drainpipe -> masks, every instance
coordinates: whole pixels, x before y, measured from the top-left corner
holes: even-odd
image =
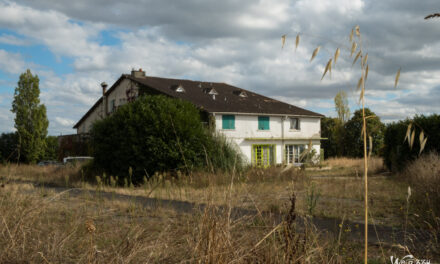
[[[287,116],[283,116],[282,118],[281,116],[281,159],[283,166],[286,163],[285,158],[286,153],[285,152],[284,132],[284,122],[287,118]]]

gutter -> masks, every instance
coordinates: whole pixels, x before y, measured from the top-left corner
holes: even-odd
[[[262,113],[252,113],[234,112],[221,112],[207,111],[213,114],[217,114],[224,115],[222,114],[235,115],[242,115],[261,116],[275,116],[284,117],[288,116],[295,117],[307,117],[318,118],[322,118],[325,116],[321,115],[304,115],[286,114],[280,114]]]

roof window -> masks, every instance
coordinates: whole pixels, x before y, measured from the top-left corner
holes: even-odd
[[[241,90],[237,90],[233,92],[234,94],[240,97],[247,97],[247,93],[245,91]]]
[[[185,91],[184,87],[182,86],[184,85],[178,84],[180,85],[175,85],[171,86],[171,89],[176,92],[180,93],[184,93]]]

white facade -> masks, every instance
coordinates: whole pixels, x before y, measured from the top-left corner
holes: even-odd
[[[247,163],[252,164],[265,166],[275,164],[279,164],[302,163],[298,158],[301,152],[311,144],[315,154],[315,160],[319,161],[320,153],[320,142],[321,136],[319,115],[313,116],[275,115],[248,113],[210,112],[215,121],[215,130],[224,135],[234,143],[240,150]],[[132,91],[135,98],[140,92],[136,84],[129,79],[124,78],[117,82],[105,95],[102,100],[98,101],[82,119],[78,123],[76,126],[78,134],[89,133],[93,123],[104,118],[113,113],[114,110],[127,102],[128,91]],[[224,127],[223,116],[228,116],[233,119],[233,128]],[[293,126],[292,119],[296,119],[298,126]],[[262,117],[261,121],[265,119],[261,124],[258,117]],[[265,127],[258,127],[264,122]]]
[[[100,101],[96,107],[90,113],[77,127],[77,134],[85,133],[89,133],[91,129],[94,122],[100,120],[104,118],[110,114],[116,109],[121,106],[127,103],[127,97],[126,93],[127,89],[131,88],[132,82],[127,79],[123,79],[104,99]],[[136,94],[138,93],[138,87],[133,87]],[[104,111],[105,105],[107,105],[106,113]]]
[[[274,151],[273,156],[273,164],[285,164],[290,163],[286,155],[286,146],[291,145],[307,148],[311,141],[316,154],[316,158],[319,159],[320,151],[320,118],[316,117],[272,115],[234,113],[213,113],[215,119],[216,131],[223,134],[238,146],[246,160],[246,162],[254,164],[256,162],[255,157],[256,146],[273,146]],[[233,129],[223,129],[223,115],[234,115],[235,121],[235,125]],[[260,130],[258,116],[269,116],[269,130]],[[299,121],[299,129],[291,129],[291,118],[297,118]]]

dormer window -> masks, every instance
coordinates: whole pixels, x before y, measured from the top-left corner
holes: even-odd
[[[204,91],[204,93],[215,96],[216,95],[218,95],[218,92],[213,88],[205,88]]]
[[[247,93],[245,91],[241,90],[237,90],[233,92],[234,94],[238,96],[243,98],[247,97]]]
[[[184,93],[185,91],[185,90],[183,86],[184,85],[178,84],[180,85],[174,85],[170,88],[174,91],[180,93]]]

